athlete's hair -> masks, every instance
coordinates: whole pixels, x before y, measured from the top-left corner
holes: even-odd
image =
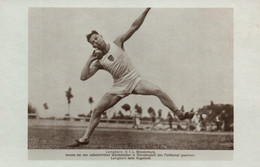
[[[88,43],[90,39],[93,34],[99,34],[96,30],[92,30],[92,32],[86,35],[86,36]]]

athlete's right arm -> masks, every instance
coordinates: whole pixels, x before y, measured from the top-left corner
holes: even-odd
[[[84,81],[88,79],[94,75],[98,70],[102,68],[102,67],[99,62],[100,61],[95,61],[98,59],[98,55],[94,54],[94,51],[90,56],[82,70],[80,78],[83,82]]]

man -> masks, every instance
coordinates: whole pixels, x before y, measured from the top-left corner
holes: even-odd
[[[156,128],[157,129],[161,129],[162,127],[162,111],[160,108],[158,111],[158,115],[156,119],[156,122],[153,124],[152,129]]]
[[[135,110],[133,114],[133,120],[134,122],[132,128],[136,128],[135,127],[138,129],[142,129],[140,126],[141,122],[140,118],[141,120],[141,115],[142,113],[140,109],[141,107],[140,108],[137,104],[135,107]]]
[[[172,130],[173,128],[172,129],[172,124],[173,118],[170,112],[168,112],[167,117],[168,122],[169,126],[167,129],[168,130]]]
[[[88,144],[91,136],[94,130],[98,124],[100,120],[101,114],[108,109],[113,106],[122,99],[127,96],[131,94],[148,95],[153,95],[158,97],[162,103],[178,116],[180,120],[186,119],[190,119],[194,116],[188,113],[182,114],[184,113],[180,112],[168,95],[157,86],[141,78],[134,68],[130,60],[125,51],[124,44],[140,27],[144,21],[145,18],[150,9],[151,8],[147,8],[134,22],[126,33],[119,36],[111,43],[106,43],[103,38],[98,32],[93,30],[91,33],[86,36],[87,40],[96,50],[91,54],[84,67],[82,71],[80,79],[84,81],[88,79],[94,75],[98,70],[106,70],[113,76],[114,82],[111,90],[104,94],[104,95],[94,108],[92,116],[90,120],[88,128],[86,132],[83,137],[78,140],[76,146],[81,145]]]

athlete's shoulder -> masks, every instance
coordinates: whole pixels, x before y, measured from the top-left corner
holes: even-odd
[[[122,39],[122,35],[119,36],[112,42],[119,47],[124,50],[124,43]]]

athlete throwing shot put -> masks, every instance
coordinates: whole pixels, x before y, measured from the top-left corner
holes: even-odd
[[[81,73],[80,79],[84,81],[88,79],[94,75],[98,70],[105,70],[109,72],[112,76],[114,80],[111,90],[104,94],[93,110],[89,125],[83,137],[79,139],[75,139],[77,143],[74,146],[84,145],[89,143],[91,135],[96,127],[99,123],[102,113],[117,103],[122,99],[127,96],[131,94],[146,95],[152,95],[158,97],[162,104],[169,108],[173,113],[177,115],[180,120],[191,119],[194,115],[187,112],[185,113],[181,112],[167,94],[157,86],[141,78],[141,77],[135,69],[132,64],[126,52],[124,47],[124,43],[138,30],[144,21],[146,16],[150,9],[151,8],[146,8],[144,12],[134,21],[130,28],[126,33],[119,36],[112,42],[108,43],[104,40],[102,36],[97,31],[93,30],[90,34],[86,35],[87,40],[96,50],[91,54],[86,63]]]

